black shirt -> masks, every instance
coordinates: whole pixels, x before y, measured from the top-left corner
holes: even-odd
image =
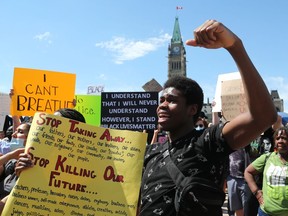
[[[185,136],[169,144],[169,147],[171,158],[185,176],[193,176],[202,177],[210,180],[221,186],[225,177],[226,167],[229,153],[232,151],[222,137],[222,126],[217,125],[207,128],[201,136],[198,131],[194,130]],[[165,166],[163,155],[162,155],[165,150],[164,144],[153,144],[148,146],[147,146],[144,163],[144,170],[142,178],[140,215],[150,216],[157,215],[174,216],[176,215],[174,203],[175,191],[175,185],[168,172]]]

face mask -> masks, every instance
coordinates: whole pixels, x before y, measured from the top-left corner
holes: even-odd
[[[195,125],[195,129],[198,131],[200,131],[204,129],[204,125]]]
[[[10,145],[11,151],[12,151],[19,148],[23,148],[24,146],[25,139],[17,138],[12,137],[11,142],[10,140]]]
[[[200,130],[204,130],[204,127],[201,127],[199,126],[194,129],[199,131]]]

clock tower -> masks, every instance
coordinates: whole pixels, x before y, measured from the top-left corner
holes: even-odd
[[[186,54],[185,47],[184,47],[180,31],[178,17],[176,17],[175,20],[174,26],[173,35],[171,39],[171,44],[169,44],[168,49],[168,78],[170,78],[176,75],[186,76]]]

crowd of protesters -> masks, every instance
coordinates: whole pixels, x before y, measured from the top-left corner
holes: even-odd
[[[264,82],[248,56],[241,40],[223,24],[215,20],[208,20],[197,28],[194,32],[194,38],[185,42],[189,46],[200,47],[209,49],[224,48],[233,58],[241,75],[248,107],[248,111],[227,122],[219,120],[210,124],[201,114],[203,103],[203,91],[197,82],[184,76],[176,76],[168,79],[162,92],[157,110],[159,129],[155,131],[152,143],[147,144],[139,200],[138,215],[144,216],[163,215],[168,216],[183,215],[222,216],[222,206],[225,198],[226,184],[229,198],[229,207],[231,214],[252,216],[257,215],[278,215],[283,216],[288,214],[288,186],[287,182],[288,146],[288,129],[281,124],[281,118],[277,117],[277,112]],[[8,123],[1,140],[0,172],[1,176],[0,194],[3,206],[18,177],[15,172],[16,169],[19,174],[33,164],[23,153],[32,118],[26,117],[22,119],[12,116],[12,125]],[[56,114],[69,118],[75,117],[74,111],[66,110],[59,110]],[[85,122],[84,118],[77,112],[76,120]],[[255,204],[248,207],[247,201],[254,198]],[[272,125],[269,135],[264,133]],[[159,143],[159,133],[163,134],[162,139]],[[21,147],[13,149],[12,143]],[[175,169],[180,174],[175,178]],[[242,162],[245,157],[244,163],[239,166],[238,161]],[[184,190],[187,185],[191,186],[188,190]]]

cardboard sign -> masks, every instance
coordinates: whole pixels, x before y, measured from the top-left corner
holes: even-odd
[[[12,98],[11,113],[12,115],[27,116],[33,116],[36,111],[44,112],[49,113],[53,113],[57,110],[61,108],[73,108],[73,103],[75,88],[76,75],[67,73],[55,72],[42,70],[19,68],[15,68],[14,71],[13,87],[14,91],[14,95]]]
[[[76,100],[76,105],[74,109],[78,110],[85,118],[87,124],[90,124],[96,126],[100,126],[101,112],[101,96],[99,95],[77,95],[75,96]]]
[[[4,130],[3,129],[4,124],[6,115],[9,115],[10,113],[10,106],[11,100],[9,94],[3,93],[0,92],[0,105],[1,103],[0,110],[0,131]]]
[[[104,127],[117,129],[134,130],[142,131],[145,130],[153,130],[157,128],[157,123],[158,119],[157,117],[156,110],[158,106],[158,92],[103,92],[101,98],[101,125]]]
[[[9,115],[10,113],[10,106],[11,100],[9,94],[5,93],[1,93],[0,91],[0,105],[1,103],[0,109],[0,113],[4,115]]]
[[[110,215],[136,215],[142,172],[145,148],[147,137],[147,133],[111,129],[96,127],[65,118],[44,113],[35,113],[32,125],[28,137],[25,151],[30,154],[34,163],[34,167],[22,172],[16,185],[11,192],[2,215],[51,215],[55,216],[70,215],[95,215],[99,216]]]
[[[232,120],[234,118],[240,114],[248,111],[248,108],[246,98],[244,91],[243,84],[241,79],[234,79],[236,80],[223,81],[222,84],[222,92],[221,96],[222,106],[222,114],[224,118],[228,121]]]
[[[163,88],[154,78],[148,82],[141,87],[147,92],[159,92],[163,90]]]
[[[222,74],[218,75],[218,78],[216,87],[215,96],[212,105],[212,112],[222,112],[221,92],[222,84],[223,81],[233,80],[237,79],[241,79],[240,73],[238,72],[233,72],[235,73],[230,73]]]

